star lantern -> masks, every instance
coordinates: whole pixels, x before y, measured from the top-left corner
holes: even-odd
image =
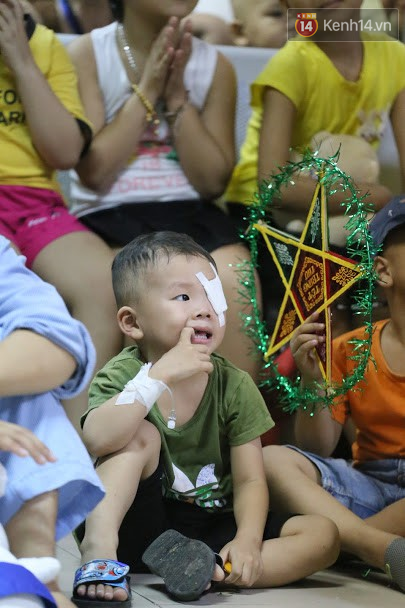
[[[253,224],[253,228],[259,231],[264,239],[284,286],[285,291],[273,333],[270,339],[265,357],[266,361],[292,338],[293,331],[315,312],[320,312],[319,321],[325,323],[326,340],[316,349],[319,366],[326,384],[330,382],[331,358],[331,318],[329,313],[330,305],[354,284],[361,277],[361,272],[356,263],[349,259],[330,251],[328,239],[327,204],[324,185],[317,183],[303,231],[300,238],[287,234],[264,223]]]
[[[239,263],[240,293],[241,303],[252,311],[244,316],[244,328],[264,360],[261,387],[277,392],[283,409],[292,413],[298,408],[313,411],[315,407],[330,407],[332,401],[346,394],[348,390],[357,390],[370,358],[373,328],[372,321],[375,282],[374,259],[377,252],[368,229],[368,217],[375,210],[367,195],[360,195],[352,181],[337,165],[338,154],[326,159],[307,151],[298,163],[289,162],[268,180],[264,180],[247,209],[249,228],[242,235],[250,250],[250,260]],[[325,326],[326,340],[316,351],[323,380],[311,387],[302,387],[299,377],[289,378],[279,372],[275,354],[288,343],[295,329],[316,310]],[[353,295],[353,301],[365,327],[364,337],[352,339],[354,368],[339,384],[332,382],[330,373],[332,353],[330,306],[361,277],[362,281]],[[295,176],[302,173],[314,175],[317,181],[304,228],[299,238],[276,229],[270,222],[273,201],[281,199],[281,189],[293,185]],[[256,295],[255,273],[259,265],[259,243],[264,240],[284,287],[284,294],[274,329],[270,335]],[[339,191],[348,194],[342,205],[346,219],[348,258],[330,251],[328,237],[327,197]]]

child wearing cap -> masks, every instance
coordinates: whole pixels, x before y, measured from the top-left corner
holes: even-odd
[[[373,566],[386,571],[401,588],[405,591],[405,538],[405,520],[403,516],[405,505],[405,486],[404,482],[405,462],[405,316],[403,312],[405,304],[405,197],[396,197],[374,216],[369,226],[375,244],[381,247],[375,259],[375,269],[378,283],[385,291],[391,317],[374,324],[371,358],[358,390],[350,391],[336,402],[331,410],[319,408],[314,415],[300,409],[295,420],[296,446],[270,446],[263,449],[268,482],[272,490],[272,504],[274,508],[286,508],[290,511],[311,514],[321,513],[335,521],[340,533],[342,550],[358,557]],[[296,331],[291,341],[291,350],[306,386],[320,379],[313,352],[316,345],[324,340],[324,327],[314,314]],[[352,340],[364,338],[364,327],[341,336],[333,342],[332,379],[340,384],[343,378],[351,374],[357,363],[351,359],[355,348]],[[357,429],[357,436],[352,448],[353,461],[329,458],[336,446],[345,423],[350,414]]]

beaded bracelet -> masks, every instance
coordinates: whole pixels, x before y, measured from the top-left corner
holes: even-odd
[[[174,131],[178,129],[178,124],[182,115],[185,110],[189,100],[189,93],[190,92],[186,91],[186,99],[176,110],[172,111],[168,111],[164,112],[164,116],[167,121]]]
[[[153,105],[140,89],[136,83],[132,83],[132,88],[135,93],[145,108],[146,110],[146,119],[148,123],[153,124],[156,131],[160,124],[160,120],[158,115]]]

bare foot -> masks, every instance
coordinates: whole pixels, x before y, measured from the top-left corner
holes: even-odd
[[[97,582],[82,584],[77,587],[74,594],[81,598],[87,598],[90,600],[125,602],[129,596],[129,590],[121,587],[116,587],[96,581]],[[84,551],[82,554],[82,559],[83,565],[89,566],[89,572],[91,572],[92,562],[94,562],[93,555],[102,554],[102,551],[98,552],[100,548],[92,546],[92,551]],[[108,558],[104,558],[100,560],[100,564],[95,564],[96,570],[99,566],[107,567]],[[116,556],[112,550],[111,555],[113,555],[110,560],[114,561],[116,560]],[[81,547],[83,549],[83,542]]]
[[[83,597],[87,597],[93,600],[98,599],[96,600],[115,601],[120,602],[124,601],[128,599],[128,592],[124,589],[120,588],[112,587],[108,585],[101,584],[95,585],[94,583],[89,585],[82,585],[78,586],[76,592],[78,596]]]

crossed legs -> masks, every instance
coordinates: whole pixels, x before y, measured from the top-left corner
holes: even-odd
[[[329,517],[336,525],[339,531],[342,550],[358,557],[367,563],[384,571],[386,567],[387,550],[393,542],[401,538],[399,532],[405,532],[405,525],[399,523],[403,518],[402,514],[405,504],[405,500],[399,502],[384,509],[381,513],[366,520],[360,519],[325,490],[321,486],[319,470],[303,455],[289,448],[282,446],[268,446],[263,449],[266,473],[270,490],[271,504],[273,508],[308,514],[319,514]],[[394,579],[404,589],[404,581]],[[395,523],[392,516],[398,514]],[[405,564],[405,540],[403,561]]]

